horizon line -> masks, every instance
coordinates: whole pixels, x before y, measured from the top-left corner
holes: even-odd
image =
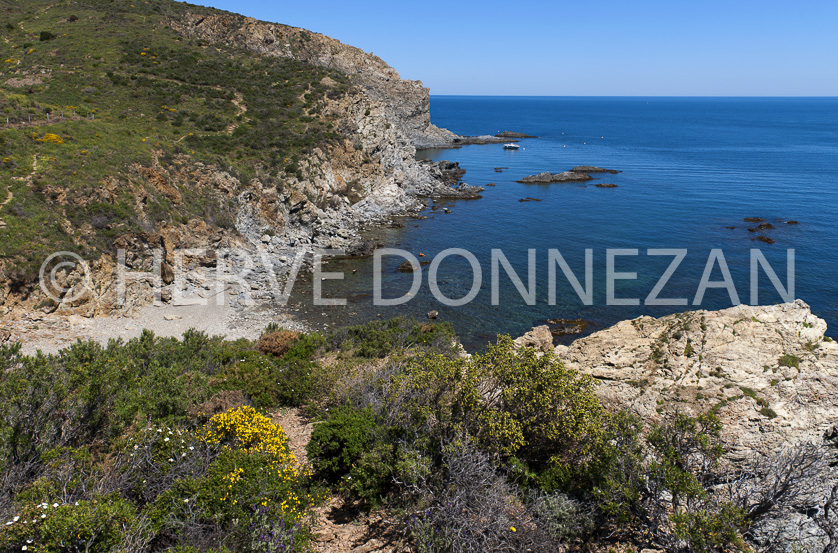
[[[612,95],[602,94],[580,95],[556,95],[534,94],[466,94],[430,93],[430,96],[475,97],[505,97],[528,98],[695,98],[718,99],[736,98],[745,99],[838,99],[838,95],[829,96],[825,95],[791,96],[781,95],[661,95],[657,94],[643,95]]]

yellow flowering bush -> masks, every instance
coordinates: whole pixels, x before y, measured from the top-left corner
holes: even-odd
[[[268,454],[276,465],[287,465],[295,467],[298,463],[295,457],[287,446],[288,438],[282,428],[274,424],[271,419],[256,412],[255,408],[248,406],[244,406],[213,416],[207,424],[206,442],[213,444],[219,444],[253,453],[257,452]]]
[[[170,493],[160,497],[159,507],[172,514],[194,508],[204,516],[220,522],[231,532],[245,532],[248,525],[240,522],[249,520],[257,509],[268,518],[295,528],[295,532],[305,532],[301,523],[308,513],[314,498],[305,490],[310,476],[290,450],[286,433],[266,416],[249,406],[244,406],[213,416],[199,432],[206,446],[219,452],[201,479],[180,482]]]
[[[42,137],[36,139],[38,142],[54,144],[63,144],[64,140],[58,135],[53,133],[47,133]]]
[[[154,447],[156,453],[153,460],[154,470],[142,475],[142,486],[156,485],[157,480],[168,482],[168,488],[158,495],[139,493],[135,494],[153,500],[149,515],[159,535],[179,539],[178,521],[193,520],[216,527],[228,536],[231,544],[237,544],[246,549],[252,538],[254,521],[261,521],[283,535],[283,539],[302,545],[309,539],[306,525],[315,494],[309,490],[309,474],[289,449],[288,437],[282,428],[250,406],[244,406],[215,415],[202,427],[189,431],[183,430],[163,428]],[[174,442],[172,453],[165,447]],[[159,443],[168,436],[171,442]],[[138,453],[143,450],[143,445],[132,453]]]

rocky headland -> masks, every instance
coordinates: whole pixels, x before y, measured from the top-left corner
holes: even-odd
[[[57,272],[57,285],[62,291],[56,302],[42,291],[31,268],[21,271],[6,260],[0,261],[0,310],[5,318],[79,315],[85,317],[132,313],[153,301],[155,250],[162,251],[163,302],[172,297],[174,285],[190,293],[189,286],[174,283],[175,253],[182,248],[243,249],[259,255],[253,286],[263,286],[269,275],[287,276],[298,252],[309,267],[314,250],[342,250],[348,255],[368,255],[375,245],[364,238],[364,230],[386,223],[394,216],[415,214],[425,206],[426,198],[477,199],[484,188],[462,183],[463,169],[451,162],[432,163],[415,159],[416,149],[505,142],[506,138],[490,136],[462,137],[430,123],[429,92],[420,82],[402,79],[398,72],[378,57],[318,33],[211,9],[179,6],[145,18],[143,33],[149,36],[173,37],[187,46],[227,51],[230,59],[287,60],[315,69],[337,72],[347,83],[326,75],[316,85],[328,91],[317,98],[317,105],[303,118],[333,127],[336,137],[285,163],[293,168],[282,174],[259,162],[247,166],[225,165],[203,161],[182,148],[173,156],[160,147],[147,163],[139,159],[125,167],[114,166],[94,195],[76,197],[71,189],[59,184],[49,186],[47,201],[59,213],[78,205],[112,204],[127,192],[138,230],[120,230],[120,222],[105,219],[81,226],[67,219],[61,224],[77,248],[91,250],[99,232],[119,235],[105,252],[92,256],[89,274],[79,268]],[[185,207],[192,193],[223,207],[223,217],[179,216],[173,219],[150,211],[158,201]],[[2,84],[14,88],[24,79],[36,78],[44,85],[34,91],[36,100],[49,99],[49,83],[65,72],[62,67],[20,66],[15,77]],[[148,273],[148,277],[128,281],[126,302],[116,302],[117,248],[127,251],[126,270]],[[230,106],[238,114],[223,134],[232,135],[254,115],[246,95],[233,91]],[[187,283],[213,277],[214,265],[186,257]],[[40,172],[37,154],[20,181],[36,186]],[[104,57],[101,61],[118,65],[120,59]],[[109,26],[106,33],[116,33],[119,27]],[[46,244],[47,252],[63,249]]]

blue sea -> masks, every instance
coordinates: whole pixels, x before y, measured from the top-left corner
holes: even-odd
[[[751,301],[751,249],[759,249],[785,288],[789,249],[794,254],[794,296],[810,304],[815,314],[827,320],[833,337],[838,326],[838,240],[838,99],[802,98],[621,98],[432,96],[432,122],[462,135],[494,134],[507,129],[539,136],[519,141],[520,151],[504,150],[501,145],[476,145],[455,149],[419,152],[424,159],[457,161],[466,171],[463,182],[487,187],[481,199],[438,202],[423,213],[428,219],[405,219],[403,228],[385,230],[378,237],[385,246],[402,248],[427,261],[448,248],[461,248],[473,253],[482,271],[482,285],[473,301],[461,306],[445,306],[432,293],[425,264],[419,291],[400,307],[380,307],[372,305],[373,263],[371,259],[331,262],[324,270],[346,272],[343,281],[323,281],[325,296],[349,298],[347,307],[311,307],[310,286],[299,286],[291,304],[316,326],[349,324],[402,313],[423,319],[430,310],[439,311],[439,320],[451,322],[469,350],[481,348],[498,333],[520,334],[547,319],[583,319],[590,322],[587,333],[642,314],[656,316],[698,308],[719,309]],[[453,254],[439,264],[436,280],[441,293],[450,298],[464,297],[473,286],[473,270],[467,259]],[[556,270],[555,305],[550,305],[547,252],[557,249],[584,288],[586,250],[592,250],[593,301],[586,306],[560,269]],[[530,306],[500,267],[496,302],[492,302],[492,249],[500,249],[526,287],[530,249],[535,250],[535,303]],[[537,185],[516,183],[522,177],[544,171],[561,172],[578,165],[593,165],[621,171],[617,174],[604,174],[587,183]],[[647,253],[656,249],[687,249],[687,253],[658,297],[685,298],[689,305],[648,306],[644,302],[674,257]],[[721,250],[734,286],[707,288],[699,305],[693,305],[712,250]],[[384,297],[398,297],[409,291],[414,275],[395,271],[403,258],[384,257],[382,276]],[[614,271],[630,278],[614,279],[614,297],[638,301],[639,305],[607,305],[607,251],[616,249],[637,251],[637,255],[614,255]],[[781,303],[781,295],[760,267],[757,290],[759,304]],[[757,216],[776,228],[750,232],[757,224],[742,220]],[[708,280],[719,284],[724,276],[717,259]],[[614,183],[617,188],[598,188],[595,183]],[[756,241],[758,235],[769,237],[774,243]],[[520,202],[523,197],[542,201]]]

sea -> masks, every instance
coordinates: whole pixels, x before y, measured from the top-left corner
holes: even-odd
[[[461,135],[482,135],[514,130],[538,136],[519,140],[519,150],[507,150],[498,144],[420,151],[418,158],[457,161],[466,171],[463,182],[486,187],[481,199],[433,201],[419,219],[401,218],[399,227],[380,230],[374,237],[384,246],[409,252],[422,262],[420,274],[397,271],[405,259],[397,255],[381,256],[379,271],[373,258],[331,261],[322,270],[342,274],[342,279],[320,276],[321,297],[347,300],[342,306],[313,305],[313,281],[297,284],[289,306],[316,328],[329,328],[403,314],[425,321],[429,312],[438,311],[438,321],[450,322],[469,351],[481,350],[499,334],[518,335],[551,319],[584,320],[588,325],[582,333],[555,338],[562,344],[625,319],[700,309],[723,309],[739,303],[773,304],[792,297],[804,300],[829,325],[828,336],[838,337],[838,98],[546,97],[431,96],[432,122]],[[562,172],[580,164],[618,170],[619,174],[593,174],[593,181],[568,184],[522,184],[515,181],[543,171]],[[375,299],[376,274],[382,299],[401,299],[400,305],[383,306]],[[761,229],[744,218],[758,218],[772,227]]]

